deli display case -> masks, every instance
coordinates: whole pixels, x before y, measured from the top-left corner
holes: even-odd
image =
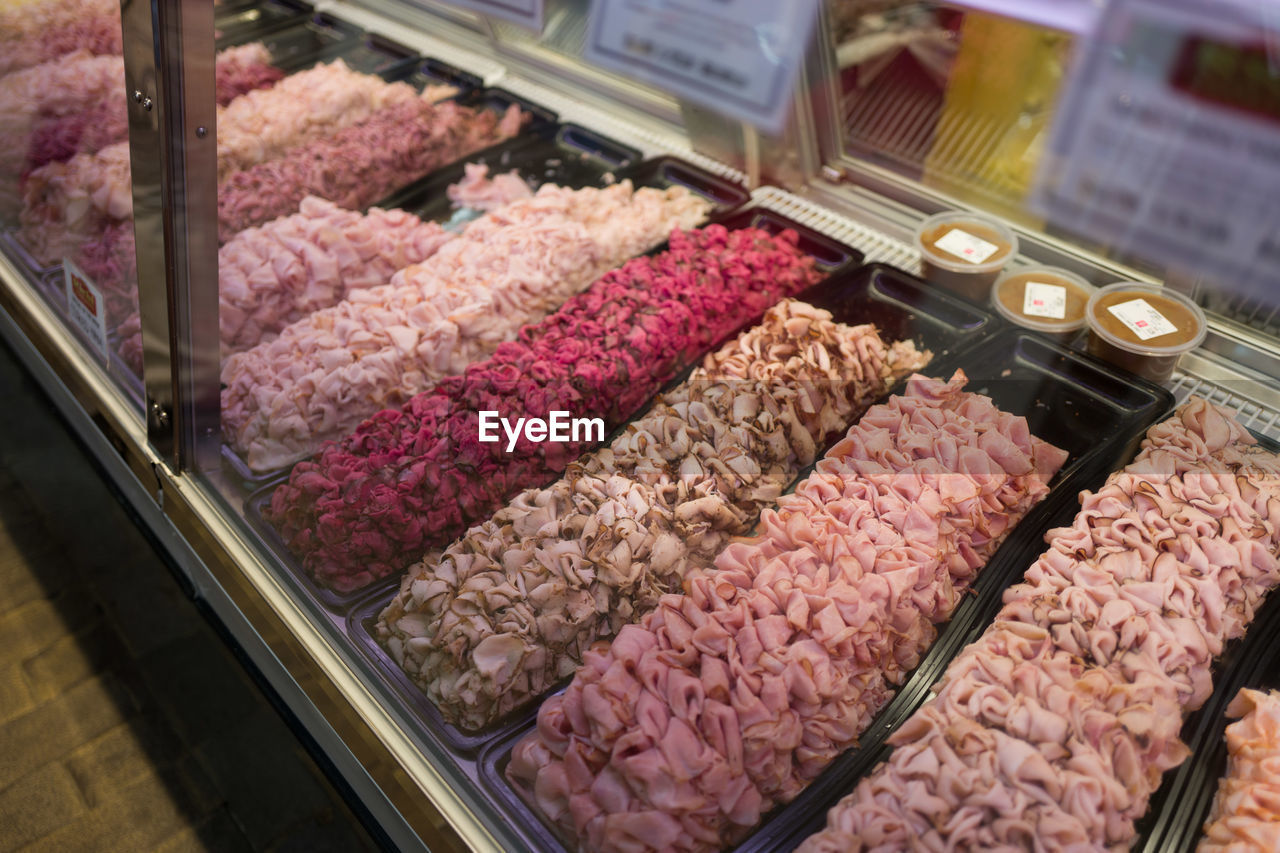
[[[1274,21],[1241,0],[728,3],[620,5],[356,0],[127,4],[83,0],[16,0],[0,8],[0,330],[144,523],[175,557],[186,592],[224,625],[389,848],[408,850],[821,850],[1066,845],[1190,848],[1199,842],[1227,761],[1223,733],[1237,690],[1269,688],[1280,603],[1280,430],[1280,86]]]

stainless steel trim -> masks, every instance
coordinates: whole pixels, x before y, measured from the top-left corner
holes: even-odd
[[[162,8],[175,10],[177,16],[162,15],[163,33],[161,54],[166,58],[165,72],[168,121],[161,139],[173,155],[166,172],[168,208],[171,214],[169,283],[175,336],[174,362],[179,459],[176,470],[205,469],[218,464],[220,436],[220,355],[217,208],[217,153],[214,27],[213,6],[205,0],[173,0]]]
[[[164,180],[174,150],[165,144],[172,99],[160,90],[169,82],[162,72],[161,16],[173,16],[173,8],[167,3],[150,4],[131,0],[122,3],[122,30],[126,88],[119,96],[127,98],[133,207],[143,347],[143,370],[148,438],[161,457],[177,462],[173,410],[176,393],[171,367],[175,333],[170,321],[169,266],[166,210],[171,209]]]

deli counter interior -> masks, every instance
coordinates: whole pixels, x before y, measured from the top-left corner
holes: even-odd
[[[1267,593],[1280,582],[1280,73],[1275,16],[1247,0],[662,2],[361,0],[180,0],[144,5],[103,0],[0,0],[0,333],[145,531],[165,546],[182,585],[281,704],[383,845],[396,850],[791,851],[993,849],[1280,850],[1280,602]]]

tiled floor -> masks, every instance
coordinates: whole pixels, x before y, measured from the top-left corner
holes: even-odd
[[[159,558],[109,493],[46,399],[0,344],[0,851],[364,851],[375,847],[279,717],[181,591]]]

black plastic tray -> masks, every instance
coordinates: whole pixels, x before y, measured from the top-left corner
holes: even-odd
[[[536,121],[519,136],[472,155],[454,165],[438,170],[377,203],[378,207],[403,209],[427,220],[442,222],[449,220],[455,212],[445,189],[465,176],[465,163],[487,164],[492,175],[516,170],[534,189],[548,182],[574,188],[606,185],[616,179],[618,170],[635,165],[641,156],[638,150],[576,125],[560,125]],[[489,89],[459,98],[460,103],[473,104],[486,103],[495,108],[505,108],[506,103],[525,103],[502,90]],[[741,187],[734,206],[744,203],[750,195]],[[658,183],[651,186],[669,186],[669,183]]]
[[[443,61],[429,57],[384,76],[389,80],[406,82],[413,86],[420,92],[429,85],[449,85],[455,87],[462,94],[485,87],[482,78]]]
[[[237,3],[226,9],[215,8],[214,28],[217,33],[217,47],[222,48],[255,40],[259,36],[265,35],[316,13],[313,4],[300,0],[263,0],[259,2]]]
[[[384,588],[385,582],[379,582],[346,594],[320,587],[305,570],[263,515],[262,509],[270,500],[272,491],[288,477],[291,467],[262,473],[259,487],[245,498],[244,512],[246,518],[278,561],[298,582],[305,592],[327,609],[339,615],[347,614],[353,605],[362,600],[374,590]],[[847,270],[861,261],[861,253],[817,233],[774,212],[757,208],[739,212],[727,218],[723,224],[730,229],[752,226],[766,228],[774,233],[790,228],[799,234],[801,247],[814,254],[819,269],[829,277]],[[224,445],[222,452],[224,463],[240,480],[242,486],[258,485],[242,476],[249,468],[234,450]],[[676,384],[693,368],[691,364],[681,375],[659,390],[658,395]],[[753,319],[723,338],[727,341],[757,321]],[[664,251],[665,243],[652,250],[650,254]],[[822,283],[809,290],[814,292],[823,288]],[[611,441],[617,430],[605,439]],[[649,407],[646,401],[640,411]]]
[[[1228,644],[1223,654],[1214,664],[1214,692],[1200,709],[1188,716],[1180,735],[1193,754],[1178,767],[1167,772],[1163,783],[1151,799],[1147,814],[1138,824],[1139,840],[1132,849],[1143,853],[1166,851],[1192,853],[1203,835],[1203,825],[1208,818],[1221,780],[1227,771],[1228,755],[1224,732],[1230,721],[1226,716],[1226,708],[1243,687],[1266,691],[1280,689],[1280,591],[1272,590],[1260,606],[1244,637]],[[1274,453],[1280,453],[1280,443],[1254,433],[1261,446]]]
[[[265,32],[248,31],[231,36],[224,36],[219,43],[220,48],[260,41],[268,50],[271,64],[287,72],[291,73],[316,63],[324,53],[346,43],[357,40],[365,34],[363,29],[327,13],[314,13],[308,18],[299,18]]]
[[[871,276],[857,274],[863,270],[836,266],[837,272],[796,297],[818,305],[835,305],[835,319],[846,323],[884,322],[931,349],[959,352],[978,344],[992,328],[991,315],[927,288],[922,282],[906,282],[920,290],[911,312],[884,296]],[[421,721],[431,736],[462,755],[471,755],[491,741],[503,741],[509,732],[528,730],[536,713],[537,702],[516,710],[480,733],[467,733],[447,723],[434,705],[389,657],[373,637],[372,624],[394,593],[394,589],[370,596],[348,614],[348,633],[374,665],[398,697]],[[730,227],[763,226],[774,233],[795,225],[769,211],[754,209],[736,213]],[[846,247],[826,246],[824,237],[799,229],[809,246],[832,258],[833,251],[852,252]],[[602,447],[625,430],[628,423],[648,410],[651,401],[607,437]],[[719,345],[760,322],[755,316],[724,337]],[[692,365],[664,387],[660,394],[683,381],[693,369]]]
[[[281,67],[290,72],[296,72],[339,58],[353,71],[381,76],[385,79],[393,79],[414,66],[420,58],[416,50],[374,33],[364,32],[354,39],[341,41],[330,47]]]
[[[948,622],[942,625],[932,647],[863,734],[858,745],[841,754],[796,800],[769,813],[754,833],[735,848],[738,852],[790,850],[825,825],[827,811],[891,751],[884,739],[928,698],[931,688],[955,654],[980,633],[998,608],[1003,590],[1022,577],[1026,567],[1043,551],[1043,533],[1075,516],[1077,491],[1095,484],[1116,464],[1128,461],[1146,429],[1170,411],[1174,399],[1166,390],[1028,332],[1005,328],[973,347],[953,348],[954,356],[936,359],[923,373],[946,378],[956,367],[964,369],[970,380],[965,389],[989,395],[1001,410],[1026,416],[1033,434],[1069,451],[1068,460],[1055,478],[1049,495],[1023,519],[993,556]],[[540,839],[539,849],[556,851],[572,849],[530,809],[504,775],[513,745],[533,728],[533,723],[488,745],[480,757],[480,781],[529,837]],[[931,299],[944,294],[915,279],[915,283]],[[977,310],[972,304],[948,298],[946,302]]]

